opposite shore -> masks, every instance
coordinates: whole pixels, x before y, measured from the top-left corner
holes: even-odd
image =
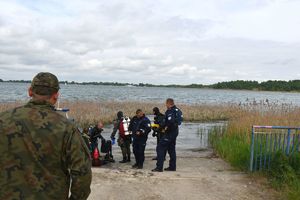
[[[195,83],[186,85],[170,84],[158,84],[140,83],[136,84],[132,83],[107,82],[86,82],[64,81],[60,81],[60,85],[61,84],[69,85],[67,84],[76,85],[96,85],[117,86],[141,87],[156,87],[179,88],[191,88],[214,89],[223,89],[238,90],[261,91],[270,91],[293,92],[300,92],[300,80],[291,80],[287,81],[283,80],[271,80],[260,82],[256,81],[242,80],[237,80],[233,81],[220,82],[213,84],[197,84]],[[16,83],[31,83],[31,80],[4,80],[0,79],[0,84],[1,82]]]

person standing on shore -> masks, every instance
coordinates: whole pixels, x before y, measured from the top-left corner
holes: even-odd
[[[158,107],[154,107],[153,110],[154,118],[154,122],[152,128],[153,131],[152,136],[157,138],[157,147],[158,145],[163,133],[163,127],[165,119],[165,118],[164,114],[161,113]],[[152,159],[153,160],[157,160],[157,156]]]
[[[117,113],[117,119],[114,120],[114,127],[111,136],[112,142],[113,140],[114,142],[116,133],[119,132],[119,136],[117,142],[121,149],[123,158],[119,163],[124,163],[131,162],[131,151],[130,146],[132,141],[131,136],[128,130],[130,119],[126,117],[127,118],[124,118],[122,110]]]
[[[0,199],[41,199],[45,200],[56,199],[76,199],[83,200],[87,199],[90,193],[91,175],[91,161],[89,151],[80,133],[73,123],[55,111],[54,106],[58,98],[59,84],[57,77],[51,73],[45,72],[41,72],[34,77],[28,92],[31,99],[26,105],[4,112],[0,114],[0,166],[1,170],[0,177]]]
[[[135,158],[136,163],[131,167],[135,168],[142,169],[144,164],[145,156],[144,154],[149,132],[151,132],[151,123],[149,119],[145,116],[144,112],[140,109],[139,108],[136,112],[136,116],[132,118],[129,128],[132,132],[133,140],[133,151]]]
[[[170,157],[169,166],[169,167],[164,169],[166,171],[176,171],[176,139],[179,133],[179,124],[180,126],[183,118],[182,113],[179,108],[178,109],[174,103],[174,99],[169,98],[166,100],[166,104],[167,110],[165,114],[165,123],[164,127],[165,133],[161,139],[158,145],[157,150],[157,160],[156,167],[151,171],[156,172],[161,172],[163,171],[163,166],[166,154],[167,151]]]

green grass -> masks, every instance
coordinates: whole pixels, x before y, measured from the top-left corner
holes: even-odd
[[[234,167],[241,170],[247,170],[249,166],[249,162],[250,148],[249,144],[247,142],[247,138],[245,134],[225,134],[227,133],[221,134],[216,133],[218,132],[213,132],[210,136],[210,141],[213,147],[216,151],[223,159],[227,161]]]
[[[266,174],[269,179],[272,186],[276,189],[280,191],[281,191],[283,198],[293,200],[300,199],[300,177],[299,173],[300,159],[299,153],[296,154],[289,157],[288,157],[283,153],[279,150],[275,155],[271,164],[271,168],[270,169]]]
[[[269,171],[264,171],[263,173],[257,172],[258,175],[267,177],[271,186],[279,192],[281,199],[294,200],[300,199],[300,153],[295,153],[288,158],[282,151],[278,151],[273,155]],[[247,132],[241,133],[235,133],[231,132],[219,133],[217,131],[213,131],[210,136],[210,141],[212,146],[219,156],[231,164],[234,168],[245,171],[248,171],[249,167],[250,149],[250,137]]]

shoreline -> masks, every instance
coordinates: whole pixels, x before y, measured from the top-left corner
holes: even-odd
[[[253,200],[276,199],[277,195],[275,191],[267,186],[267,180],[263,178],[256,179],[243,172],[236,171],[228,164],[214,154],[213,149],[204,149],[200,151],[191,151],[185,150],[181,151],[177,151],[177,172],[169,172],[155,173],[150,171],[155,167],[155,162],[150,159],[155,155],[153,151],[146,150],[146,156],[143,170],[131,169],[131,166],[134,162],[123,164],[117,162],[122,157],[116,156],[116,163],[111,163],[102,167],[92,167],[93,176],[91,192],[89,200],[105,199],[122,200],[142,199],[151,200],[181,200],[183,199],[196,200],[200,199],[205,200],[219,200],[228,199],[237,200],[244,199]],[[168,156],[164,166],[167,167],[168,161]],[[118,152],[117,148],[114,152]],[[120,152],[115,154],[119,155]]]

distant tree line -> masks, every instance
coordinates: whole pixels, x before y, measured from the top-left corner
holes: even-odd
[[[200,84],[180,85],[175,84],[163,85],[157,85],[145,83],[132,84],[132,83],[105,82],[81,82],[81,83],[73,81],[60,81],[60,84],[64,84],[91,85],[99,85],[120,86],[124,86],[147,87],[164,87],[187,88],[202,88],[221,89],[244,90],[250,90],[273,91],[300,91],[300,80],[281,81],[279,80],[271,80],[259,83],[258,81],[251,81],[237,80],[235,81],[219,82],[215,84],[207,85]],[[0,78],[0,82],[26,83],[31,83],[31,80],[11,80],[5,81]]]
[[[29,80],[11,80],[5,81],[1,79],[0,78],[0,82],[6,82],[19,83],[31,83],[31,81]]]
[[[209,87],[216,89],[228,89],[247,90],[253,90],[272,91],[300,91],[300,80],[282,81],[275,80],[273,81],[271,80],[259,83],[260,82],[254,81],[250,81],[236,80],[238,81],[221,82],[212,85]]]

